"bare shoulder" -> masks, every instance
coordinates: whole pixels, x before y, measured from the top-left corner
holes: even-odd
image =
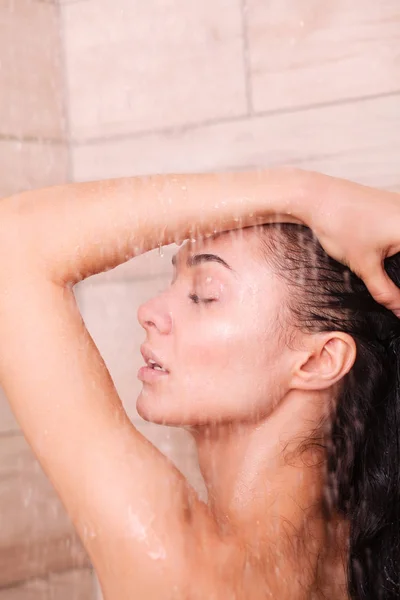
[[[131,552],[120,552],[120,561],[124,564],[125,580],[116,578],[114,573],[102,569],[99,577],[101,583],[104,600],[122,600],[134,598],[150,600],[223,600],[264,600],[265,594],[260,596],[260,591],[265,589],[251,574],[253,570],[248,568],[244,550],[239,541],[233,538],[226,539],[221,536],[214,520],[210,515],[207,505],[193,497],[191,505],[185,512],[185,531],[177,538],[172,534],[168,548],[168,554],[149,552],[145,544],[141,549],[143,555],[152,554],[151,572],[145,577],[146,561],[135,560]],[[138,568],[141,572],[140,578],[135,575]],[[154,580],[149,586],[149,577]]]

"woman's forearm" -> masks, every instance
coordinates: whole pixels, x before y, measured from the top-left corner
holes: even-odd
[[[193,237],[257,224],[263,222],[280,220],[305,222],[309,220],[312,196],[306,191],[314,174],[296,169],[277,169],[227,173],[184,174],[147,176],[62,185],[24,193],[8,198],[1,203],[1,209],[17,222],[18,243],[23,244],[31,258],[40,261],[41,266],[54,281],[61,283],[75,283],[89,276],[112,268],[138,255],[157,247]]]

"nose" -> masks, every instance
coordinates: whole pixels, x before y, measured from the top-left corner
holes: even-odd
[[[153,328],[157,329],[161,334],[167,334],[171,332],[172,328],[172,317],[165,300],[160,296],[151,299],[139,306],[137,316],[140,325],[147,331]]]

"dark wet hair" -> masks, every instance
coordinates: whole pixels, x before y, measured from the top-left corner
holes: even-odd
[[[289,310],[294,319],[295,325],[307,331],[339,331],[349,333],[356,341],[357,355],[355,364],[345,377],[325,438],[327,478],[325,496],[323,500],[327,516],[332,516],[335,512],[346,519],[349,524],[347,579],[349,598],[356,600],[395,600],[400,598],[400,320],[372,298],[363,282],[345,266],[330,258],[325,252],[309,228],[294,224],[268,224],[261,227],[262,253],[275,271],[282,276],[294,293],[288,293]],[[385,268],[392,280],[400,287],[400,254],[385,260]]]

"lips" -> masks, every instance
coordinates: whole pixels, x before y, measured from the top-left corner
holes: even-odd
[[[150,349],[148,346],[142,345],[140,349],[143,358],[148,365],[150,360],[152,360],[153,361],[167,372],[169,373],[169,369],[167,367],[164,363],[163,359]]]

